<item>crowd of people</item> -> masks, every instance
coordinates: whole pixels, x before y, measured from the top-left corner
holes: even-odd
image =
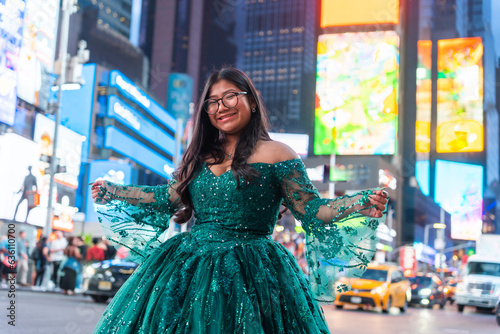
[[[15,241],[9,244],[8,240],[15,238],[14,234],[0,237],[0,259],[1,287],[5,288],[8,274],[16,275],[16,281],[19,286],[27,287],[31,286],[33,290],[53,289],[67,295],[73,295],[82,289],[84,267],[89,264],[115,258],[118,253],[106,238],[92,238],[92,246],[87,245],[81,236],[64,235],[63,231],[55,231],[51,240],[42,235],[32,248],[26,237],[26,231],[20,231]],[[14,264],[8,262],[9,250],[14,247],[15,260]],[[28,275],[31,270],[31,276],[28,281]]]

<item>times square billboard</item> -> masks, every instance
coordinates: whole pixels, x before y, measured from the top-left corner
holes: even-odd
[[[317,65],[314,150],[315,155],[326,155],[334,153],[340,155],[388,155],[395,154],[397,142],[399,71],[399,35],[393,31],[368,32],[319,35]]]

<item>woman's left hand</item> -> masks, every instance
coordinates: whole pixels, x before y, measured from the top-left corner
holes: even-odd
[[[386,208],[386,205],[388,201],[388,193],[384,190],[379,190],[374,194],[368,196],[369,202],[364,206],[374,206],[374,207],[360,211],[360,213],[366,216],[374,218],[381,218]]]

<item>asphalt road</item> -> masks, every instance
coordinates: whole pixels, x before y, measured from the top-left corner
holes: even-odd
[[[340,311],[329,305],[323,307],[325,315],[332,333],[352,334],[356,333],[385,334],[473,334],[485,334],[500,333],[500,327],[497,325],[493,314],[477,312],[472,308],[466,308],[464,313],[459,313],[454,305],[447,305],[444,310],[434,309],[409,308],[405,314],[401,314],[395,309],[389,314],[385,314],[372,310],[360,310],[350,306]],[[8,298],[8,290],[0,290],[0,309],[4,313],[0,318],[0,333],[45,334],[82,334],[92,332],[107,304],[95,304],[90,297],[78,296],[65,296],[60,294],[25,291],[16,291],[15,306],[15,327],[8,325],[8,312],[7,308],[12,298]]]

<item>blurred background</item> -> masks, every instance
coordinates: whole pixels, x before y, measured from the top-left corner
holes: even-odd
[[[440,274],[464,271],[469,257],[478,251],[483,235],[500,235],[500,164],[499,85],[500,19],[500,0],[79,0],[0,0],[0,209],[0,235],[7,235],[8,223],[26,231],[28,243],[32,248],[42,234],[55,239],[54,230],[90,239],[103,236],[87,184],[100,177],[121,184],[159,185],[168,182],[192,136],[192,118],[203,84],[213,69],[229,65],[247,72],[262,96],[270,116],[272,137],[290,145],[302,157],[314,184],[324,196],[334,197],[373,187],[385,187],[391,196],[386,223],[379,226],[376,261],[396,263],[408,277],[422,270]],[[303,229],[287,214],[276,226],[274,237],[289,248],[303,265]],[[490,238],[486,249],[500,252],[500,239]],[[168,236],[188,229],[172,223]]]

